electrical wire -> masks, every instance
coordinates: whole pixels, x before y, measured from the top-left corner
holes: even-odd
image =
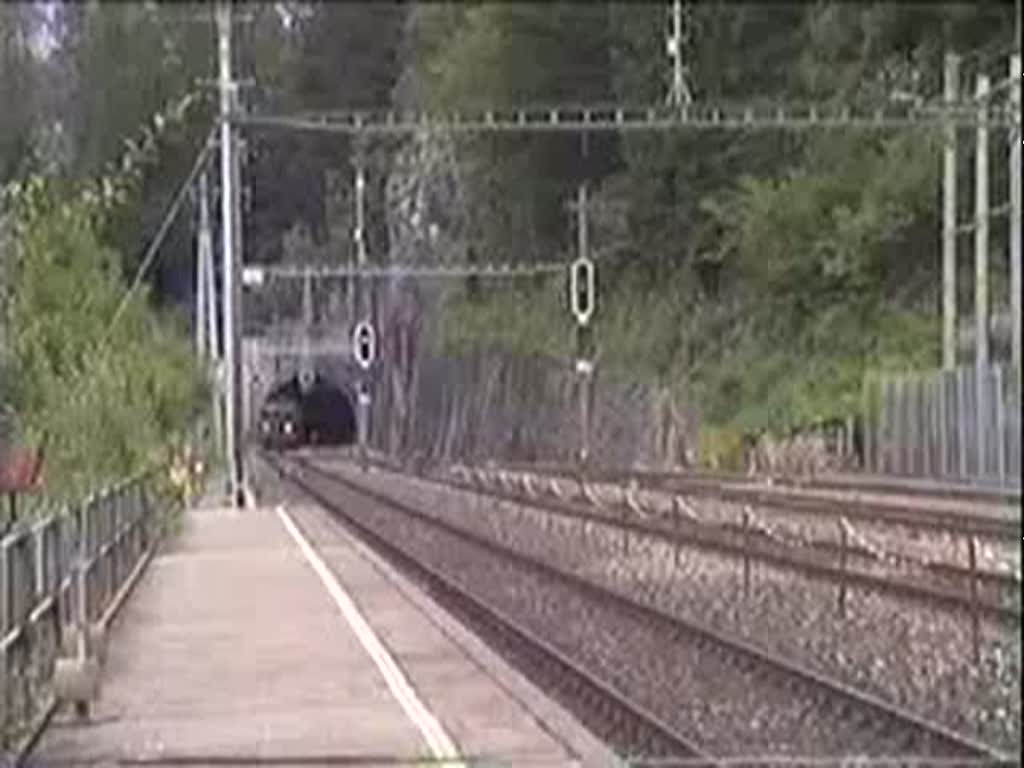
[[[117,323],[150,269],[154,264],[164,239],[188,195],[211,151],[216,128],[214,126],[201,148],[190,171],[179,187],[158,229],[150,243],[129,287],[123,294],[118,306],[105,329],[100,345],[101,348],[109,339]]]
[[[979,121],[970,99],[957,105],[888,105],[874,108],[840,104],[701,103],[694,103],[679,109],[656,105],[633,108],[581,108],[484,110],[466,113],[395,112],[331,112],[308,114],[250,114],[234,120],[239,126],[258,129],[278,129],[358,135],[416,133],[423,131],[524,133],[529,132],[579,132],[660,131],[684,129],[751,130],[794,128],[852,128],[873,129],[937,125],[947,121],[973,126]],[[993,109],[988,122],[993,125],[1012,122],[1004,109]]]
[[[117,308],[107,325],[95,352],[100,352],[106,346],[119,319],[153,263],[165,236],[176,216],[212,148],[212,141],[216,128],[214,126],[199,153],[193,166],[186,178],[179,188],[157,232],[147,248],[146,254],[129,288],[125,291]],[[74,400],[88,380],[85,376],[80,375],[68,394],[68,400]],[[51,430],[44,428],[39,444],[38,453],[42,456],[45,452],[51,437]]]

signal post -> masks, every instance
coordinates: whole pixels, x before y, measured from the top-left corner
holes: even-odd
[[[581,422],[578,461],[581,491],[590,454],[590,400],[595,354],[593,332],[591,322],[595,309],[596,287],[595,264],[583,254],[570,265],[569,279],[570,285],[570,307],[575,320],[576,371],[579,377],[580,407],[580,416]]]
[[[358,383],[358,405],[357,424],[360,461],[363,471],[367,471],[368,465],[367,457],[368,425],[371,399],[368,375],[376,356],[376,335],[372,323],[364,320],[357,324],[353,334],[353,352],[356,362],[364,372]]]

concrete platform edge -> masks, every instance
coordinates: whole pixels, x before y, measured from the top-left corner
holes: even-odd
[[[540,689],[415,585],[405,576],[362,541],[346,531],[355,551],[386,579],[417,610],[447,638],[464,652],[476,664],[487,671],[492,678],[537,721],[538,726],[569,747],[578,757],[580,766],[618,766],[623,763],[607,746],[591,733],[564,707],[551,699]],[[318,506],[304,505],[322,515],[326,514]],[[301,516],[295,521],[301,528]]]

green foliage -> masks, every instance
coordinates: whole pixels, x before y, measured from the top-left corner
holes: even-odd
[[[706,426],[700,430],[698,449],[698,462],[703,466],[723,470],[739,471],[745,469],[745,457],[743,439],[743,434],[738,429]]]
[[[442,319],[441,337],[444,351],[456,355],[479,344],[496,347],[523,354],[540,354],[548,356],[565,356],[571,349],[571,328],[565,311],[558,300],[563,294],[554,292],[558,287],[549,280],[539,286],[522,284],[502,288],[486,294],[483,299],[471,298],[464,293],[457,293],[449,298]]]
[[[705,419],[722,430],[792,427],[820,418],[846,415],[859,408],[865,370],[933,367],[938,359],[939,137],[925,127],[898,130],[728,133],[628,134],[600,151],[617,159],[592,175],[592,248],[618,257],[601,263],[597,330],[603,364],[666,383],[701,406]],[[871,108],[891,103],[893,96],[924,101],[940,92],[941,57],[946,49],[998,51],[1010,44],[1011,17],[1006,6],[829,4],[694,4],[689,11],[692,32],[686,53],[696,99],[764,102],[815,99]],[[422,103],[440,108],[498,106],[560,100],[588,101],[610,92],[618,104],[659,103],[666,92],[662,36],[666,29],[665,5],[650,3],[571,11],[558,5],[435,5],[415,11],[413,44]],[[474,206],[486,207],[497,188],[496,212],[481,224],[489,259],[520,252],[555,259],[572,239],[562,205],[575,177],[540,157],[541,139],[526,146],[480,142],[464,147],[460,160]],[[450,303],[446,331],[458,345],[494,340],[518,350],[568,353],[569,321],[560,290],[524,289]],[[514,210],[526,202],[550,210],[550,224]],[[585,75],[575,63],[585,57],[593,67]],[[969,59],[972,72],[987,59]]]
[[[209,130],[215,107],[215,91],[199,86],[200,79],[208,79],[215,70],[213,13],[198,2],[180,3],[86,3],[61,5],[60,15],[64,33],[48,67],[55,71],[54,94],[79,94],[78,98],[60,96],[54,117],[59,117],[71,148],[62,171],[69,179],[113,177],[129,169],[118,167],[122,162],[135,164],[131,182],[139,194],[123,195],[109,211],[102,238],[120,253],[124,273],[134,272],[142,255],[144,243],[153,236],[173,195],[195,157],[195,150]],[[162,272],[183,268],[182,257],[191,252],[189,222],[184,218],[175,222],[167,236],[168,251],[151,281],[159,285]],[[140,136],[139,125],[147,126]]]
[[[511,2],[464,5],[434,4],[418,7],[411,20],[414,68],[411,102],[418,107],[440,111],[469,110],[561,103],[591,103],[608,100],[609,14],[605,4]],[[599,177],[617,162],[615,143],[598,136],[589,139],[589,155],[584,158],[579,137],[554,135],[539,137],[489,135],[458,138],[457,151],[465,197],[473,201],[469,239],[488,260],[520,263],[548,259],[563,247],[567,197],[582,176]]]
[[[24,429],[32,442],[50,434],[47,450],[47,492],[56,498],[77,496],[106,481],[134,472],[154,461],[172,433],[185,428],[197,414],[197,404],[203,402],[204,386],[179,327],[148,309],[145,294],[135,295],[112,330],[109,324],[124,294],[118,255],[97,238],[97,206],[88,194],[75,195],[51,181],[37,178],[22,187],[13,206],[18,223],[17,257],[10,300],[11,352],[15,361],[14,398]]]
[[[34,443],[47,436],[47,492],[56,499],[77,497],[103,483],[129,474],[159,459],[168,439],[189,426],[204,398],[205,383],[198,374],[181,322],[149,309],[147,290],[137,292],[117,315],[125,296],[121,254],[109,244],[114,237],[110,222],[138,198],[147,164],[152,164],[161,135],[184,120],[194,99],[186,96],[157,114],[118,159],[107,164],[108,174],[77,183],[38,174],[7,185],[2,192],[11,245],[6,261],[8,288],[4,296],[8,351],[13,361],[12,398],[25,436]]]

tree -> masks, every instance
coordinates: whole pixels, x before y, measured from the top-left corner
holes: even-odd
[[[65,128],[71,146],[69,164],[63,171],[68,178],[82,178],[104,173],[120,156],[140,124],[150,120],[170,102],[189,98],[197,103],[183,121],[161,132],[159,153],[154,152],[144,175],[143,194],[111,215],[105,237],[125,259],[122,268],[126,274],[134,273],[150,239],[155,235],[172,198],[187,173],[212,124],[215,93],[199,84],[214,73],[212,13],[202,3],[147,3],[127,4],[87,3],[60,6],[58,13],[58,46],[50,63],[57,100],[52,118]],[[167,235],[165,256],[154,274],[157,300],[169,295],[187,295],[192,285],[190,268],[192,226],[187,217],[180,217]]]
[[[4,103],[4,111],[0,118],[0,183],[4,183],[22,171],[32,156],[32,144],[39,120],[41,71],[39,60],[32,43],[38,36],[41,22],[38,9],[31,4],[15,3],[0,5],[0,103]]]
[[[172,434],[188,427],[204,401],[204,388],[180,323],[149,309],[145,290],[123,305],[126,287],[120,278],[119,255],[98,238],[104,218],[117,204],[116,181],[104,176],[98,184],[79,187],[37,176],[4,190],[13,217],[16,242],[9,310],[11,354],[14,360],[13,401],[31,443],[47,439],[47,493],[54,499],[78,498],[105,482],[149,466]]]
[[[244,64],[262,80],[273,70],[272,87],[256,93],[249,103],[252,109],[287,112],[323,110],[386,108],[399,73],[398,50],[407,9],[405,5],[374,2],[334,3],[288,4],[290,22],[283,35],[272,31],[273,19],[268,15],[253,22],[251,36],[261,44],[250,47],[253,56]],[[354,149],[345,136],[262,130],[251,133],[252,210],[248,241],[260,244],[254,260],[264,262],[281,259],[283,235],[300,221],[310,231],[314,245],[323,246],[331,239],[328,213],[331,191],[328,177],[338,174],[351,179]],[[371,206],[370,226],[374,252],[388,250],[386,227]],[[371,204],[378,207],[383,199],[382,179],[387,175],[378,164],[369,175]]]
[[[621,161],[596,178],[592,196],[592,248],[616,259],[602,265],[602,308],[597,321],[608,364],[665,379],[702,404],[715,422],[743,427],[784,426],[855,409],[862,374],[868,367],[933,365],[937,320],[937,146],[933,132],[921,128],[897,131],[731,132],[702,131],[669,135],[632,134],[621,137]],[[813,100],[871,108],[902,100],[933,102],[941,93],[942,54],[948,49],[973,51],[967,58],[972,73],[1012,45],[1010,5],[830,4],[693,4],[689,10],[690,36],[685,54],[697,100],[765,103]],[[605,49],[601,74],[591,74],[587,83],[609,82],[616,103],[662,104],[667,94],[666,5],[653,3],[588,7],[587,13],[611,19],[605,26],[572,23],[572,53],[547,50],[559,46],[556,6],[430,6],[417,14],[417,94],[439,106],[520,105],[544,93],[564,97],[575,74],[570,60],[578,50]],[[549,211],[559,210],[544,186],[559,175],[511,142],[468,146],[459,159],[471,182],[473,204],[486,205],[490,187],[500,191],[499,212],[519,201],[541,200]],[[537,346],[537,317],[559,317],[557,292],[531,293],[529,318],[510,311],[504,298],[453,307],[459,339],[501,336],[512,343]],[[483,226],[495,251],[521,254],[543,228],[526,214],[506,226],[488,210]],[[569,90],[592,100],[597,92],[580,85]],[[487,321],[502,317],[500,332]]]
[[[410,72],[403,83],[406,96],[417,107],[444,111],[533,106],[560,103],[589,103],[606,100],[611,90],[608,66],[609,15],[606,4],[545,3],[504,3],[471,5],[461,8],[443,4],[420,7],[410,21]],[[464,242],[475,244],[487,261],[526,262],[547,259],[566,245],[567,197],[583,178],[597,181],[618,164],[616,142],[597,135],[588,138],[585,146],[578,136],[486,136],[458,141],[456,151],[460,159],[465,198],[474,201]]]

